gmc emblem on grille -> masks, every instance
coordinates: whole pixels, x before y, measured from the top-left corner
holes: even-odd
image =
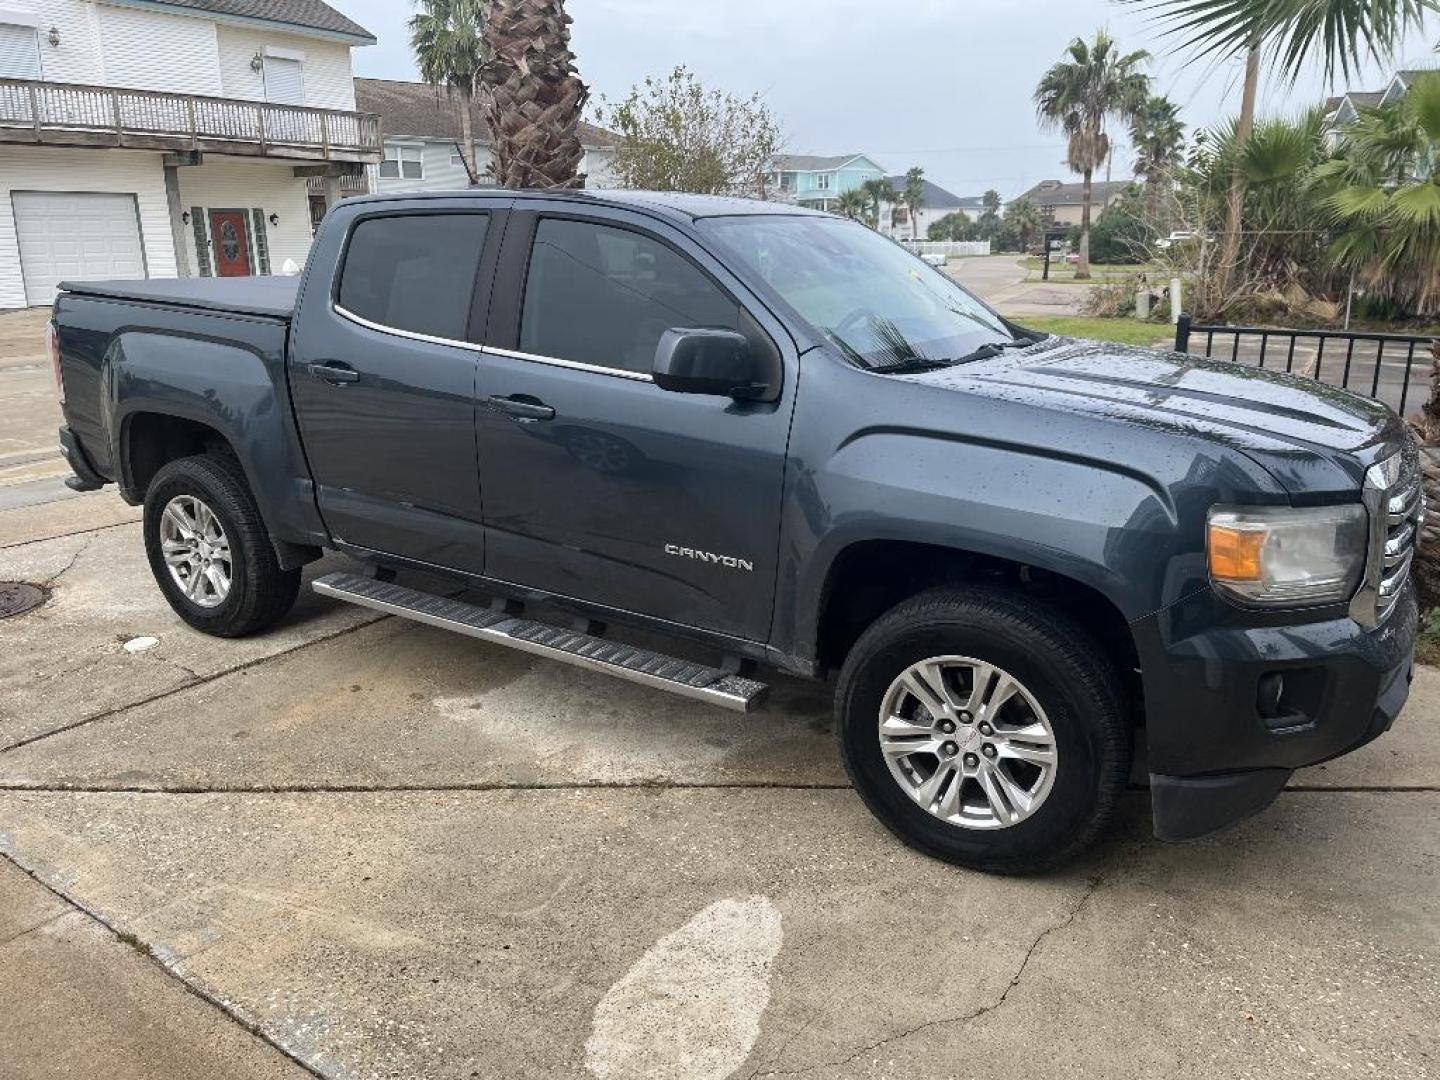
[[[664,550],[667,555],[682,558],[686,558],[753,573],[754,566],[752,561],[732,556],[718,554],[702,550],[670,544],[664,544]]]

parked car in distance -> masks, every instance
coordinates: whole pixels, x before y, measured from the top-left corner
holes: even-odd
[[[860,798],[903,841],[942,859],[994,872],[1036,871],[1065,862],[1106,828],[1138,755],[1149,783],[1155,833],[1168,840],[1202,835],[1265,807],[1296,769],[1351,751],[1387,730],[1407,698],[1418,612],[1408,569],[1423,505],[1416,450],[1399,419],[1383,405],[1305,380],[1199,358],[1043,335],[1001,317],[942,273],[859,224],[785,205],[675,193],[472,191],[348,199],[325,216],[302,278],[67,283],[54,306],[53,359],[65,411],[60,441],[80,490],[111,483],[143,510],[144,541],[157,585],[183,621],[220,637],[259,633],[283,617],[301,588],[301,567],[330,549],[358,558],[371,572],[325,574],[313,587],[330,596],[742,712],[761,701],[767,668],[834,683],[838,747]],[[655,630],[709,654],[704,663],[615,641],[616,624]],[[477,603],[397,585],[397,571],[437,572],[498,602]],[[534,618],[540,601],[576,614],[562,625]]]

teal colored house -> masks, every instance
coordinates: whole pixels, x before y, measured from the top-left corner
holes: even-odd
[[[781,198],[823,210],[835,210],[835,201],[842,192],[857,189],[867,180],[885,178],[886,172],[882,167],[863,154],[848,154],[838,156],[780,155],[775,158],[772,181]]]

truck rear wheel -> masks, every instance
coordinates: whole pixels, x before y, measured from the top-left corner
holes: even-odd
[[[1081,627],[1064,615],[1018,592],[980,586],[929,591],[898,605],[871,625],[852,648],[840,675],[836,696],[837,730],[846,767],[858,792],[879,820],[911,847],[942,860],[990,872],[1031,874],[1061,864],[1096,838],[1109,820],[1129,773],[1130,743],[1119,679],[1110,660]]]
[[[231,458],[207,453],[180,459],[161,467],[148,488],[144,504],[143,531],[148,559],[155,579],[174,611],[195,629],[220,637],[239,637],[255,633],[272,625],[292,607],[300,587],[301,569],[282,570],[241,468]]]

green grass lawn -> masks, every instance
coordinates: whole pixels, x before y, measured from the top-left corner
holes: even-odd
[[[1160,345],[1173,346],[1174,330],[1170,324],[1144,322],[1131,318],[1088,317],[1084,316],[1054,317],[1031,317],[1017,316],[1014,321],[1025,327],[1047,333],[1126,344],[1148,346]]]

